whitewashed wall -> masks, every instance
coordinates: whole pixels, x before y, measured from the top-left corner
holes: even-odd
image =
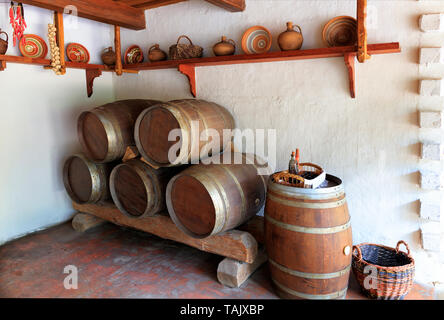
[[[50,70],[44,70],[41,66],[21,65],[9,63],[5,71],[0,72],[0,182],[0,244],[24,234],[68,220],[74,212],[63,186],[61,170],[64,159],[72,153],[80,150],[77,142],[76,121],[78,114],[87,108],[114,100],[114,96],[111,73],[106,73],[95,81],[94,94],[90,100],[86,96],[86,88],[85,71],[69,69],[65,76],[57,76]],[[80,18],[77,29],[70,28],[68,23],[66,33],[66,42],[80,42],[88,48],[92,56],[92,62],[99,62],[99,52],[112,43],[112,27]],[[47,26],[52,20],[51,12],[25,5],[25,17],[29,27],[25,33],[34,33],[46,40]],[[8,15],[9,3],[0,3],[0,28],[12,35]],[[10,44],[7,54],[20,55],[18,48],[14,48],[10,37]]]
[[[419,14],[429,12],[444,12],[444,1],[369,1],[369,43],[400,41],[402,48],[402,54],[373,56],[366,64],[357,64],[357,98],[353,100],[349,96],[347,72],[342,58],[197,68],[198,96],[226,106],[235,116],[239,128],[277,129],[278,170],[286,169],[291,149],[300,147],[302,160],[320,164],[330,173],[342,178],[346,188],[354,235],[354,243],[371,242],[394,246],[400,238],[409,242],[417,263],[417,280],[423,282],[444,281],[442,257],[421,250],[419,226],[419,199],[423,194],[419,186],[419,132],[417,111],[422,105],[441,110],[443,103],[442,97],[428,103],[419,100],[418,85],[420,76],[418,58],[421,35],[418,26]],[[332,1],[296,0],[247,0],[247,10],[241,13],[231,13],[199,0],[191,1],[147,11],[147,31],[122,31],[123,47],[138,43],[146,53],[151,44],[159,43],[166,52],[181,34],[187,34],[195,43],[204,47],[206,56],[212,56],[211,48],[223,34],[239,43],[243,33],[249,26],[262,25],[268,28],[275,37],[272,50],[277,50],[276,36],[285,29],[285,23],[289,20],[301,26],[305,37],[303,49],[324,47],[321,34],[323,25],[331,18],[340,15],[355,15],[356,0]],[[117,98],[153,98],[166,100],[190,97],[188,84],[185,77],[175,70],[144,71],[136,75],[113,76]],[[444,45],[442,34],[425,40],[436,46]],[[444,74],[443,69],[434,71],[441,78]]]

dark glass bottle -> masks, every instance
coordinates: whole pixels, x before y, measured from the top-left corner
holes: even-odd
[[[296,168],[296,164],[295,153],[294,150],[291,155],[291,160],[290,158],[288,172],[291,174],[297,174]]]

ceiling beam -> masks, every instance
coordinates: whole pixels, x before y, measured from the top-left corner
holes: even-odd
[[[163,6],[165,6],[181,2],[187,1],[189,0],[114,0],[128,5],[136,8],[147,9],[151,9]]]
[[[144,10],[139,8],[135,8],[127,4],[110,0],[19,0],[23,3],[59,12],[64,12],[65,7],[70,6],[76,6],[78,16],[92,20],[136,30],[141,30],[146,28],[146,23]]]
[[[246,5],[245,0],[204,0],[225,9],[229,11],[236,12],[244,11],[246,7]]]

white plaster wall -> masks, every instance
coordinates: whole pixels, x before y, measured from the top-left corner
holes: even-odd
[[[5,71],[0,72],[0,182],[0,244],[24,234],[68,220],[74,212],[63,186],[61,170],[64,159],[69,155],[80,150],[77,140],[76,129],[76,119],[82,110],[114,100],[112,77],[110,73],[106,73],[95,81],[94,94],[89,100],[86,95],[85,71],[68,69],[66,76],[57,76],[50,70],[45,70],[40,66],[22,65],[9,63]],[[92,62],[99,62],[100,51],[112,42],[112,27],[79,18],[78,29],[67,27],[66,34],[66,42],[80,42],[88,48],[92,56]],[[28,25],[27,33],[37,34],[46,40],[47,26],[52,20],[51,11],[25,6],[25,15]],[[12,35],[7,14],[10,3],[0,3],[0,28]],[[18,48],[13,48],[11,39],[7,54],[20,55]]]
[[[354,236],[354,243],[369,242],[395,246],[399,239],[406,240],[410,245],[417,263],[417,280],[421,282],[443,281],[442,257],[425,252],[421,249],[419,226],[419,199],[423,193],[419,186],[419,156],[420,152],[417,110],[426,103],[440,110],[443,104],[442,98],[421,102],[418,94],[419,74],[418,60],[420,41],[427,41],[436,46],[444,45],[442,34],[424,40],[418,27],[419,14],[430,12],[444,12],[444,1],[419,2],[415,0],[389,1],[369,1],[369,43],[400,41],[403,53],[374,56],[364,64],[357,64],[357,99],[350,99],[347,72],[342,58],[197,68],[198,97],[216,102],[228,108],[235,117],[239,128],[268,129],[277,128],[277,140],[278,171],[286,168],[291,150],[297,147],[301,150],[302,160],[321,164],[329,173],[342,177],[346,189]],[[204,47],[206,56],[212,56],[211,46],[224,35],[234,39],[239,45],[242,34],[249,26],[264,25],[275,35],[272,50],[277,50],[276,36],[285,29],[285,23],[289,20],[301,26],[305,37],[304,49],[324,46],[321,34],[323,25],[331,18],[340,15],[355,15],[356,0],[333,1],[293,0],[247,0],[247,10],[241,13],[231,13],[199,0],[191,1],[147,11],[147,30],[137,32],[123,30],[122,35],[123,47],[135,44],[141,45],[146,56],[148,47],[157,42],[166,52],[181,34],[187,34],[195,43]],[[151,98],[167,100],[190,97],[187,79],[175,70],[144,71],[137,75],[113,76],[117,98]],[[433,71],[441,78],[444,74],[443,69]]]

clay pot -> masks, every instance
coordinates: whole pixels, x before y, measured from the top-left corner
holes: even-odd
[[[279,47],[280,47],[282,51],[299,50],[302,46],[303,42],[303,38],[302,31],[300,27],[296,25],[296,27],[300,30],[298,31],[294,30],[294,27],[292,22],[287,22],[287,30],[279,35],[278,40]]]
[[[6,40],[0,39],[0,54],[5,54],[8,48],[8,38],[9,40],[8,34],[0,29],[0,35],[3,34],[7,35],[6,36]]]
[[[230,39],[228,39],[224,36],[222,36],[221,41],[213,46],[213,51],[216,56],[222,56],[233,55],[235,52],[236,46],[234,41]]]
[[[117,58],[116,53],[114,52],[112,47],[107,47],[109,48],[105,49],[101,56],[103,63],[108,66],[112,66],[115,65]]]
[[[148,58],[150,62],[152,62],[163,61],[167,59],[167,54],[163,51],[160,49],[158,44],[154,44],[156,45],[151,46],[148,52]]]

